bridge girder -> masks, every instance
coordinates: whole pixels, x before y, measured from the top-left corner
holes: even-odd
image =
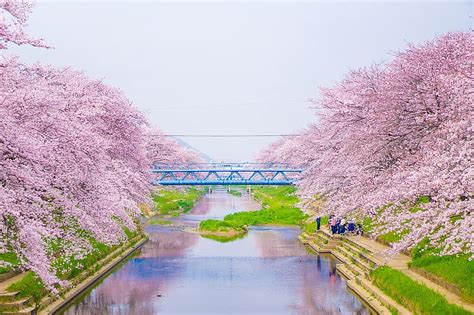
[[[259,168],[255,167],[249,168],[223,168],[225,167],[213,168],[208,167],[203,169],[195,168],[189,168],[189,165],[183,165],[187,168],[160,169],[156,168],[151,171],[156,174],[158,178],[151,182],[155,185],[294,185],[297,179],[295,175],[297,175],[302,172],[302,169],[286,168]]]

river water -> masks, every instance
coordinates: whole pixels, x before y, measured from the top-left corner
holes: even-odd
[[[186,231],[184,227],[195,226],[203,219],[212,218],[219,219],[232,212],[256,210],[260,207],[248,194],[238,197],[219,190],[207,195],[186,215],[178,219],[173,227],[153,226],[145,227],[150,239],[139,252],[100,282],[80,296],[64,310],[64,314],[261,314],[368,314],[367,308],[353,295],[349,292],[344,281],[335,271],[336,260],[330,256],[311,254],[297,239],[300,229],[267,227],[251,228],[247,236],[230,242],[222,243]]]

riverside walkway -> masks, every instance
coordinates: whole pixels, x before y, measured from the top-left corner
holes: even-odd
[[[351,241],[358,244],[363,247],[369,249],[377,257],[381,260],[384,261],[387,266],[402,272],[413,280],[421,283],[443,296],[451,303],[460,306],[469,311],[474,313],[474,304],[466,302],[458,295],[418,273],[410,268],[408,264],[412,259],[408,256],[401,253],[391,257],[386,254],[390,248],[378,242],[366,237],[352,236],[347,236]]]
[[[379,266],[385,265],[401,272],[413,280],[424,285],[441,295],[450,303],[461,307],[470,312],[474,313],[474,304],[464,301],[459,295],[434,281],[419,273],[414,269],[410,269],[408,263],[412,260],[409,256],[402,254],[397,254],[392,256],[388,254],[390,247],[363,236],[343,236],[330,234],[329,232],[323,229],[313,233],[304,233],[300,235],[300,241],[308,245],[319,253],[330,253],[340,260],[343,264],[337,265],[337,270],[348,279],[347,284],[350,288],[365,300],[378,314],[390,314],[390,309],[396,309],[399,314],[412,314],[407,309],[387,296],[370,281],[370,272]]]

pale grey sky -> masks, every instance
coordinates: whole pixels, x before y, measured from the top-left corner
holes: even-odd
[[[72,66],[121,89],[148,118],[152,125],[172,134],[283,134],[297,132],[315,119],[306,100],[318,97],[318,87],[331,85],[340,80],[350,69],[390,60],[392,52],[405,48],[407,42],[422,42],[449,31],[469,30],[472,23],[472,1],[419,2],[268,2],[179,2],[136,1],[122,2],[108,1],[104,2],[38,1],[29,24],[30,33],[45,38],[46,43],[56,48],[51,50],[22,47],[11,49],[26,62],[38,61],[59,66]],[[267,144],[276,139],[268,138],[233,139],[183,138],[190,144],[216,160],[233,161],[249,161]]]

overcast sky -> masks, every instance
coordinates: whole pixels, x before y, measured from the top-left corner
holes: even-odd
[[[126,95],[148,118],[152,125],[170,134],[285,134],[297,132],[315,119],[306,100],[318,97],[318,87],[333,85],[352,69],[390,60],[392,53],[405,47],[408,42],[421,42],[450,31],[469,30],[472,25],[472,1],[420,2],[251,2],[247,1],[227,3],[219,2],[120,2],[107,1],[95,2],[38,1],[29,23],[30,33],[44,38],[46,43],[56,48],[51,50],[23,47],[11,49],[26,62],[38,61],[59,66],[72,66],[121,89]],[[272,138],[219,139],[183,138],[187,142],[216,160],[231,161],[250,161]]]

